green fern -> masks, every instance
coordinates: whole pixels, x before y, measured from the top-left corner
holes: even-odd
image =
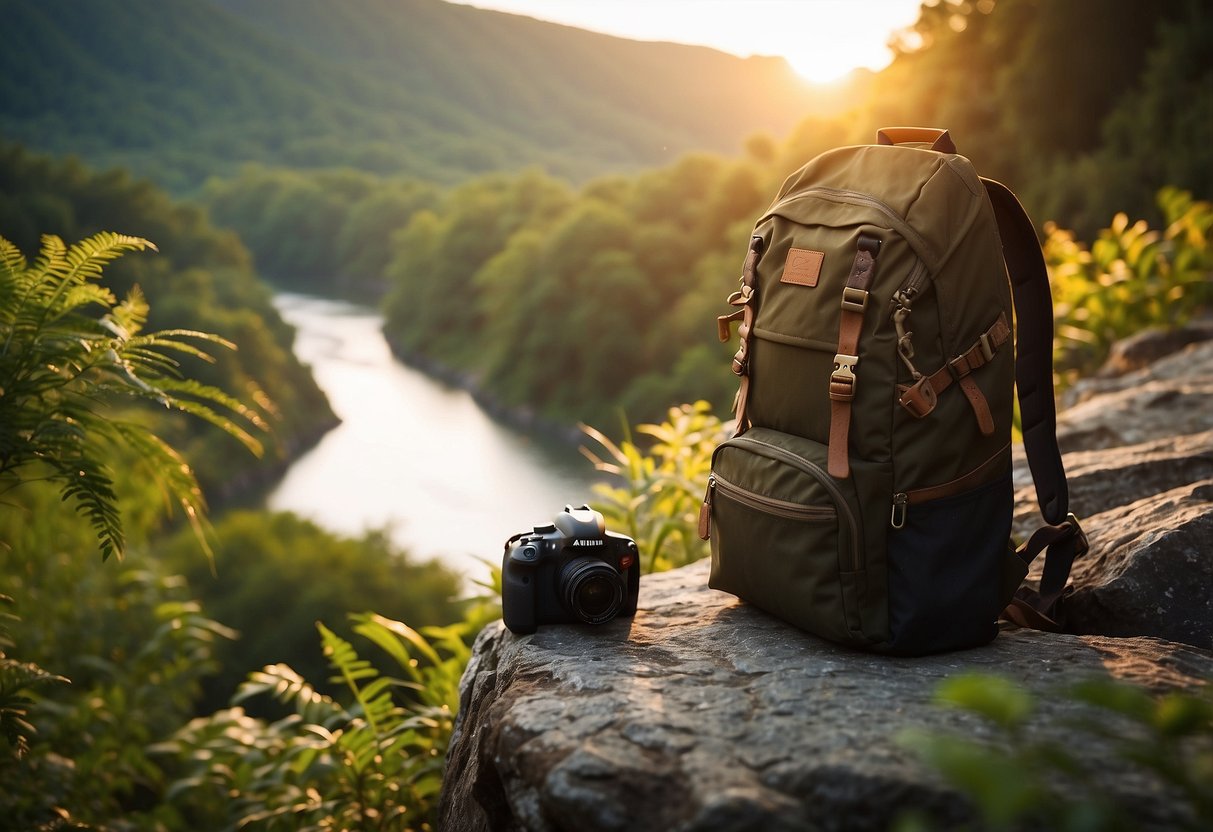
[[[5,651],[13,646],[8,627],[9,622],[18,620],[16,616],[0,609],[0,736],[6,740],[13,754],[18,758],[24,757],[29,750],[29,739],[36,729],[26,719],[29,706],[34,702],[28,695],[33,689],[51,683],[67,683],[67,679],[48,672],[34,664],[16,661],[7,657]],[[8,606],[13,603],[12,598],[0,594],[0,606]],[[0,258],[4,257],[4,250],[0,246]]]
[[[476,606],[464,623],[417,631],[400,622],[371,613],[351,615],[355,633],[382,649],[404,675],[391,675],[357,652],[353,645],[322,624],[317,625],[335,680],[348,691],[347,705],[319,693],[289,667],[275,664],[251,675],[232,702],[237,706],[252,698],[268,696],[291,709],[287,716],[271,723],[250,719],[238,706],[192,723],[156,750],[189,762],[192,770],[172,786],[168,794],[180,809],[191,807],[191,799],[207,806],[208,795],[220,800],[230,813],[212,824],[248,830],[432,830],[445,755],[458,702],[458,684],[470,656],[468,641],[498,611]]]
[[[98,284],[105,265],[127,252],[156,248],[144,239],[104,231],[68,247],[57,237],[46,235],[32,266],[12,244],[0,237],[0,495],[31,479],[50,479],[96,530],[102,557],[121,556],[126,542],[112,471],[106,464],[117,447],[134,451],[139,464],[161,488],[169,505],[179,504],[209,556],[205,535],[205,504],[194,474],[177,452],[142,424],[122,417],[114,405],[123,401],[140,401],[189,414],[222,429],[259,457],[263,447],[253,433],[268,430],[259,413],[221,390],[184,377],[175,354],[212,362],[208,347],[235,349],[235,345],[213,334],[180,329],[143,333],[149,306],[137,286],[120,303],[109,290]]]

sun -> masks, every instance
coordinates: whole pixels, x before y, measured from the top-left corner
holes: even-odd
[[[853,62],[849,62],[844,58],[836,58],[832,55],[815,52],[811,54],[790,54],[784,56],[792,70],[803,79],[815,85],[828,85],[841,81],[857,68]]]

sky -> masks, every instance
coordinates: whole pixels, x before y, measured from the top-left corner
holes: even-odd
[[[892,32],[915,23],[922,0],[454,0],[464,4],[510,12],[628,38],[704,45],[744,57],[756,54],[782,56],[807,80],[822,83],[832,81],[861,66],[876,70],[884,67],[893,57],[886,44]]]

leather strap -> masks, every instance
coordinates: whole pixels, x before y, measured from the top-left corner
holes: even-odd
[[[722,342],[728,340],[730,324],[740,316],[741,320],[739,327],[740,344],[732,363],[733,372],[741,378],[734,405],[735,413],[735,435],[739,435],[747,429],[746,407],[749,393],[749,363],[750,343],[756,311],[757,290],[756,283],[756,268],[764,248],[763,238],[756,235],[751,238],[750,248],[743,263],[741,279],[741,289],[729,297],[729,304],[741,307],[738,311],[718,318],[718,334]]]
[[[837,353],[834,360],[834,369],[829,382],[829,396],[831,404],[830,432],[828,446],[827,468],[830,475],[843,480],[849,476],[849,428],[852,402],[857,384],[858,348],[870,288],[876,275],[876,260],[881,244],[880,238],[861,233],[858,240],[855,259],[843,293]]]
[[[957,495],[976,487],[992,478],[992,474],[1001,468],[1008,467],[1010,444],[1003,447],[975,469],[949,482],[906,492],[908,505],[914,505]]]
[[[1011,329],[1003,313],[998,318],[967,351],[958,356],[931,375],[924,375],[913,385],[900,387],[899,404],[917,418],[924,418],[934,410],[939,396],[954,382],[958,383],[971,405],[983,435],[988,436],[994,432],[994,422],[986,399],[970,374],[989,363],[1000,348],[1010,340]]]

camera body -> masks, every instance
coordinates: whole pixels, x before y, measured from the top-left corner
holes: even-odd
[[[576,508],[567,505],[550,525],[536,526],[531,532],[514,535],[506,542],[502,570],[502,604],[504,624],[517,634],[533,634],[539,624],[566,623],[603,623],[619,616],[632,616],[636,612],[640,570],[639,555],[635,542],[627,536],[607,531],[601,514],[584,505]]]

